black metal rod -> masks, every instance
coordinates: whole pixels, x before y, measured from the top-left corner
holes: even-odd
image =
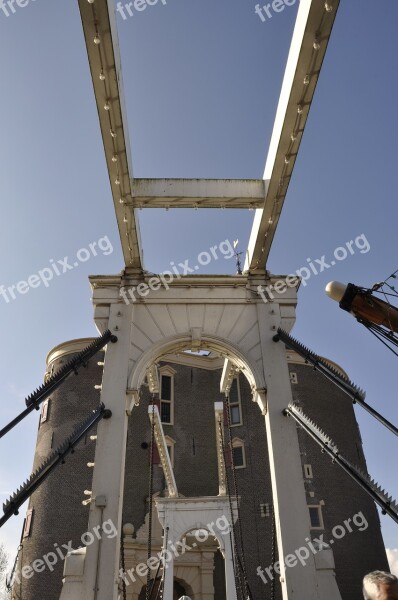
[[[64,462],[65,457],[69,454],[84,436],[103,418],[107,419],[111,417],[112,413],[102,403],[97,410],[76,429],[45,461],[31,477],[10,499],[10,500],[3,505],[4,515],[0,520],[0,529],[9,519],[14,514],[18,514],[18,509],[47,478],[59,463]]]
[[[160,569],[161,565],[161,561],[159,558],[159,561],[156,573],[154,579],[153,579],[151,588],[149,594],[149,600],[153,599],[152,598],[153,591],[156,584],[156,582]]]
[[[278,330],[278,335],[274,337],[274,341],[282,340],[285,345],[294,350],[308,362],[318,371],[348,395],[354,403],[356,403],[370,414],[395,435],[398,436],[398,428],[376,410],[363,400],[362,396],[350,383],[342,378],[335,372],[331,370],[325,362],[314,353],[306,350],[283,330]]]
[[[11,430],[21,421],[31,412],[36,409],[37,410],[38,410],[38,406],[34,405],[29,406],[31,407],[25,409],[15,418],[2,429],[0,431],[0,438],[1,438],[5,435]]]
[[[284,414],[293,417],[294,419],[300,426],[322,449],[325,452],[331,456],[334,462],[338,464],[352,479],[356,481],[365,492],[372,497],[375,502],[380,506],[383,512],[388,514],[397,524],[398,522],[398,514],[392,509],[388,503],[381,499],[377,493],[372,489],[371,485],[364,480],[356,471],[350,463],[341,455],[335,452],[312,431],[305,422],[302,421],[299,416],[288,408],[284,410]]]
[[[34,410],[38,410],[40,405],[54,390],[58,388],[69,375],[73,372],[77,374],[77,369],[85,364],[89,358],[93,356],[109,342],[115,343],[118,339],[108,329],[105,333],[88,346],[74,358],[48,379],[48,381],[39,388],[25,400],[27,407],[16,417],[2,429],[0,431],[0,439],[10,431],[29,414]]]
[[[398,436],[398,428],[383,416],[371,406],[363,400],[356,394],[348,390],[347,388],[340,384],[340,382],[334,378],[333,374],[329,373],[325,371],[319,366],[314,365],[315,369],[317,370],[338,387],[351,397],[352,401],[360,406],[375,418],[395,435]]]

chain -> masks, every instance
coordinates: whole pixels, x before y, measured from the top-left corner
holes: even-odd
[[[241,560],[240,562],[243,574],[244,582],[244,590],[246,598],[250,598],[250,591],[248,585],[247,575],[245,561],[243,539],[240,514],[240,508],[238,498],[238,490],[235,467],[232,440],[232,432],[230,415],[230,411],[229,396],[225,396],[225,401],[227,417],[227,421],[229,436],[229,443],[231,454],[231,465],[233,477],[234,492],[237,504],[237,519],[239,535],[240,546],[241,552]]]
[[[152,397],[152,414],[151,433],[150,456],[149,490],[149,507],[148,530],[148,552],[147,554],[148,562],[151,557],[152,524],[152,507],[153,485],[153,468],[154,448],[155,440],[154,436],[155,422],[155,405],[154,394]],[[151,591],[150,578],[150,572],[149,568],[147,573],[146,596],[146,600],[150,600]]]
[[[237,563],[238,557],[238,551],[236,541],[236,535],[234,518],[230,487],[230,479],[228,473],[227,466],[225,462],[225,447],[223,429],[222,424],[220,419],[219,424],[219,428],[222,445],[223,456],[228,496],[232,528],[231,526],[232,532],[230,532],[233,549],[232,558],[235,577],[235,583],[237,594],[240,598],[244,600],[242,583],[241,580],[241,576],[239,567]]]
[[[273,503],[271,506],[272,529],[271,540],[271,564],[274,565],[276,561],[276,528],[274,508]],[[275,578],[271,578],[271,600],[275,600]]]
[[[122,529],[120,541],[121,547],[121,566],[123,575],[122,580],[122,586],[123,600],[126,600],[127,596],[126,595],[126,584],[124,574],[125,576],[125,559],[124,540],[123,529]]]

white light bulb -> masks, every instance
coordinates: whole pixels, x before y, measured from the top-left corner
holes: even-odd
[[[325,4],[325,10],[330,13],[331,12],[333,11],[333,6],[327,2]]]
[[[104,109],[107,111],[111,110],[110,109],[110,105],[108,101],[107,101],[104,106]]]
[[[314,50],[316,50],[316,51],[320,49],[320,44],[318,40],[316,39],[315,38],[313,45]]]
[[[333,281],[328,283],[325,289],[325,291],[328,297],[338,302],[340,302],[342,299],[347,289],[347,285],[339,282]]]
[[[99,36],[100,35],[96,34],[93,40],[94,42],[94,44],[99,45],[101,41]]]
[[[100,80],[103,81],[105,80],[105,75],[103,71],[101,71],[99,77]]]
[[[307,75],[306,75],[303,81],[304,85],[309,85],[310,81],[310,77]]]
[[[290,158],[289,156],[285,156],[285,157],[284,161],[286,165],[290,163]]]
[[[88,0],[89,5],[90,4],[93,4],[94,2],[94,0]]]
[[[117,155],[115,153],[112,157],[112,162],[116,163],[118,159]]]
[[[125,216],[123,220],[125,222],[123,223],[128,223],[128,220]]]
[[[291,137],[291,141],[293,141],[293,142],[297,139],[297,135],[296,132],[292,132]]]
[[[116,132],[115,132],[112,130],[110,130],[110,133],[112,138],[116,138],[117,136]]]
[[[297,107],[297,110],[298,114],[302,114],[303,112],[303,108],[301,104],[300,103]]]
[[[115,183],[116,185],[120,185],[120,179],[118,178],[116,178]]]
[[[123,198],[120,198],[119,201],[120,204],[124,204],[124,202]]]

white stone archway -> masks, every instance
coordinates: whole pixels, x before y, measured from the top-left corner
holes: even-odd
[[[211,534],[216,540],[225,562],[225,573],[226,591],[228,600],[236,600],[236,593],[233,560],[233,550],[231,545],[232,517],[235,522],[237,517],[236,506],[236,501],[233,501],[233,516],[230,514],[229,500],[225,497],[187,498],[155,498],[160,523],[167,531],[167,536],[170,547],[184,540],[189,533],[194,532],[193,541],[187,552],[198,547],[201,542],[207,541]],[[195,597],[204,600],[214,600],[213,575],[213,567],[214,553],[209,552],[207,558],[207,568],[203,564],[195,571],[186,571],[180,561],[178,574],[184,577],[191,586]],[[172,552],[169,552],[169,559],[167,568],[165,572],[164,598],[168,600],[172,598],[174,574],[174,558]]]

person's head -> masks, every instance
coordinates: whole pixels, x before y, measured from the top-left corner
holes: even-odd
[[[365,576],[363,580],[363,590],[364,600],[398,600],[398,579],[395,575],[381,571],[373,571]]]

